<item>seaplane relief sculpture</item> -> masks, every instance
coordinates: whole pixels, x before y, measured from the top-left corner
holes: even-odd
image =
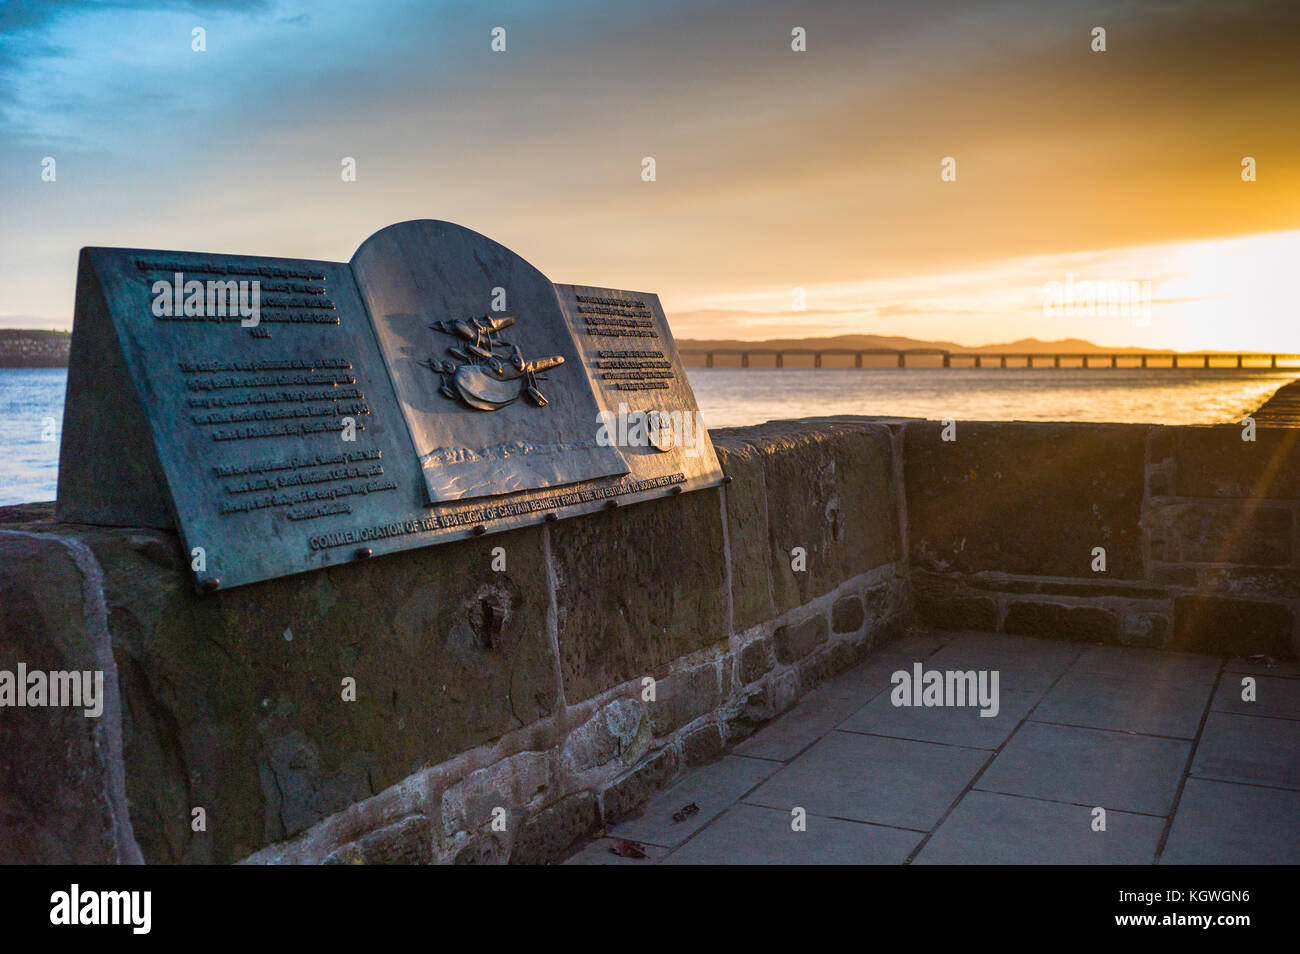
[[[445,349],[451,359],[431,358],[424,364],[441,377],[440,393],[451,400],[459,400],[471,408],[487,411],[499,410],[512,404],[522,396],[538,407],[545,407],[549,402],[538,386],[539,375],[564,363],[563,356],[555,355],[527,361],[518,346],[500,337],[502,331],[514,325],[515,317],[479,318],[435,321],[429,328],[456,337],[459,341]]]

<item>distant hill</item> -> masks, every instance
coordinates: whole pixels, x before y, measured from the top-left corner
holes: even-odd
[[[914,339],[909,337],[863,334],[850,334],[831,337],[745,341],[730,339],[681,339],[677,341],[679,349],[742,349],[747,348],[832,349],[868,349],[879,348],[898,349],[931,348],[967,353],[1009,352],[1038,354],[1069,353],[1139,354],[1144,353],[1169,353],[1169,349],[1162,350],[1134,347],[1115,347],[1101,346],[1082,339],[1071,338],[1048,341],[1032,338],[1027,338],[1007,343],[966,346],[951,341]]]
[[[0,329],[0,368],[40,368],[67,367],[71,336],[69,332],[16,329]]]

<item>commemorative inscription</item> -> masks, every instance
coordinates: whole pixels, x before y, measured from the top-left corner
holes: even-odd
[[[419,220],[388,227],[366,240],[349,263],[88,247],[81,253],[61,452],[57,512],[61,521],[175,528],[184,541],[197,587],[209,591],[416,547],[716,485],[722,476],[656,295],[553,283],[519,256],[482,235],[446,222]]]

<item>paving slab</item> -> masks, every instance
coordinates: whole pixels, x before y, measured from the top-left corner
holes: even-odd
[[[780,768],[778,763],[765,760],[729,755],[718,761],[694,770],[673,786],[649,800],[636,816],[621,821],[609,829],[609,834],[620,838],[667,847],[676,846],[701,828],[761,781]],[[683,820],[675,821],[673,816],[694,803],[697,810],[684,816]]]
[[[892,672],[910,664],[908,657],[890,654],[884,657],[874,657],[829,681],[806,695],[792,710],[770,723],[753,736],[734,749],[739,754],[751,757],[788,761],[862,707],[865,702],[889,689]]]
[[[1194,739],[1213,689],[1211,684],[1198,681],[1183,682],[1149,678],[1145,675],[1113,675],[1072,671],[1064,676],[1045,696],[1032,715],[1033,721],[1101,728],[1188,739]]]
[[[1213,711],[1296,720],[1300,718],[1300,679],[1294,679],[1226,671],[1222,676],[1211,707]],[[1241,698],[1244,691],[1242,680],[1248,678],[1255,679],[1254,701],[1246,701]]]
[[[885,653],[907,656],[914,660],[927,658],[952,640],[956,634],[940,631],[929,631],[925,632],[913,632],[896,641],[880,646],[880,652]]]
[[[894,705],[890,693],[882,693],[839,726],[841,730],[975,748],[995,749],[1003,744],[1038,700],[1040,693],[999,690],[996,716],[983,716],[978,706],[952,707],[903,707]]]
[[[902,864],[924,836],[918,832],[809,814],[804,831],[793,831],[790,811],[739,803],[666,857],[664,864],[840,864]]]
[[[1163,816],[1168,815],[1191,748],[1191,742],[1095,729],[1031,722],[1024,723],[975,785],[980,790],[1028,796],[1080,805]]]
[[[643,858],[626,857],[615,851],[616,838],[603,837],[595,840],[567,859],[562,863],[578,865],[635,865],[648,866],[654,864],[667,855],[669,849],[661,846],[641,844],[637,847],[647,856]]]
[[[578,864],[861,864],[914,862],[921,864],[1150,864],[1161,850],[1160,864],[1300,864],[1300,665],[1257,659],[1221,660],[1214,657],[991,634],[913,633],[823,684],[720,761],[697,769],[568,860]],[[890,699],[893,672],[923,670],[999,671],[999,716],[981,719],[978,706],[896,708]],[[648,858],[631,860],[610,850],[616,837],[641,844]],[[807,830],[798,833],[789,826],[795,806],[807,811]],[[1255,678],[1256,702],[1241,701],[1241,678]],[[1107,831],[1093,832],[1093,808],[1106,808]],[[1159,848],[1170,812],[1167,844]]]
[[[1300,864],[1300,792],[1191,778],[1187,782],[1175,816],[1168,841],[1160,859],[1160,864]]]
[[[976,790],[969,791],[934,833],[913,864],[1152,864],[1164,826],[1164,818],[1108,810],[1105,817],[1106,831],[1093,831],[1093,810],[1089,807]]]
[[[1300,789],[1300,721],[1240,715],[1222,712],[1211,712],[1199,741],[1190,775],[1198,777]]]
[[[1265,658],[1261,659],[1253,657],[1234,657],[1225,663],[1225,671],[1229,672],[1272,676],[1286,678],[1300,678],[1300,662]]]
[[[964,671],[974,669],[998,670],[1001,688],[1027,691],[1046,690],[1074,661],[1083,650],[1078,645],[1033,638],[995,634],[962,634],[955,637],[925,661],[927,669]]]
[[[1086,649],[1070,667],[1070,672],[1093,673],[1125,677],[1139,677],[1156,680],[1214,683],[1222,663],[1218,657],[1111,646],[1096,646]]]
[[[897,827],[927,830],[935,824],[985,763],[990,753],[981,750],[864,735],[836,730],[828,734],[745,798],[747,803],[789,811],[801,806],[810,813]]]

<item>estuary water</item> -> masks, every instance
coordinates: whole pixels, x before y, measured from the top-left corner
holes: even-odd
[[[979,421],[1016,420],[1207,424],[1235,422],[1267,400],[1276,390],[1299,375],[1298,370],[1172,369],[690,369],[688,374],[707,427],[747,426],[775,419],[851,414]],[[54,499],[66,374],[64,369],[0,369],[0,505]]]

